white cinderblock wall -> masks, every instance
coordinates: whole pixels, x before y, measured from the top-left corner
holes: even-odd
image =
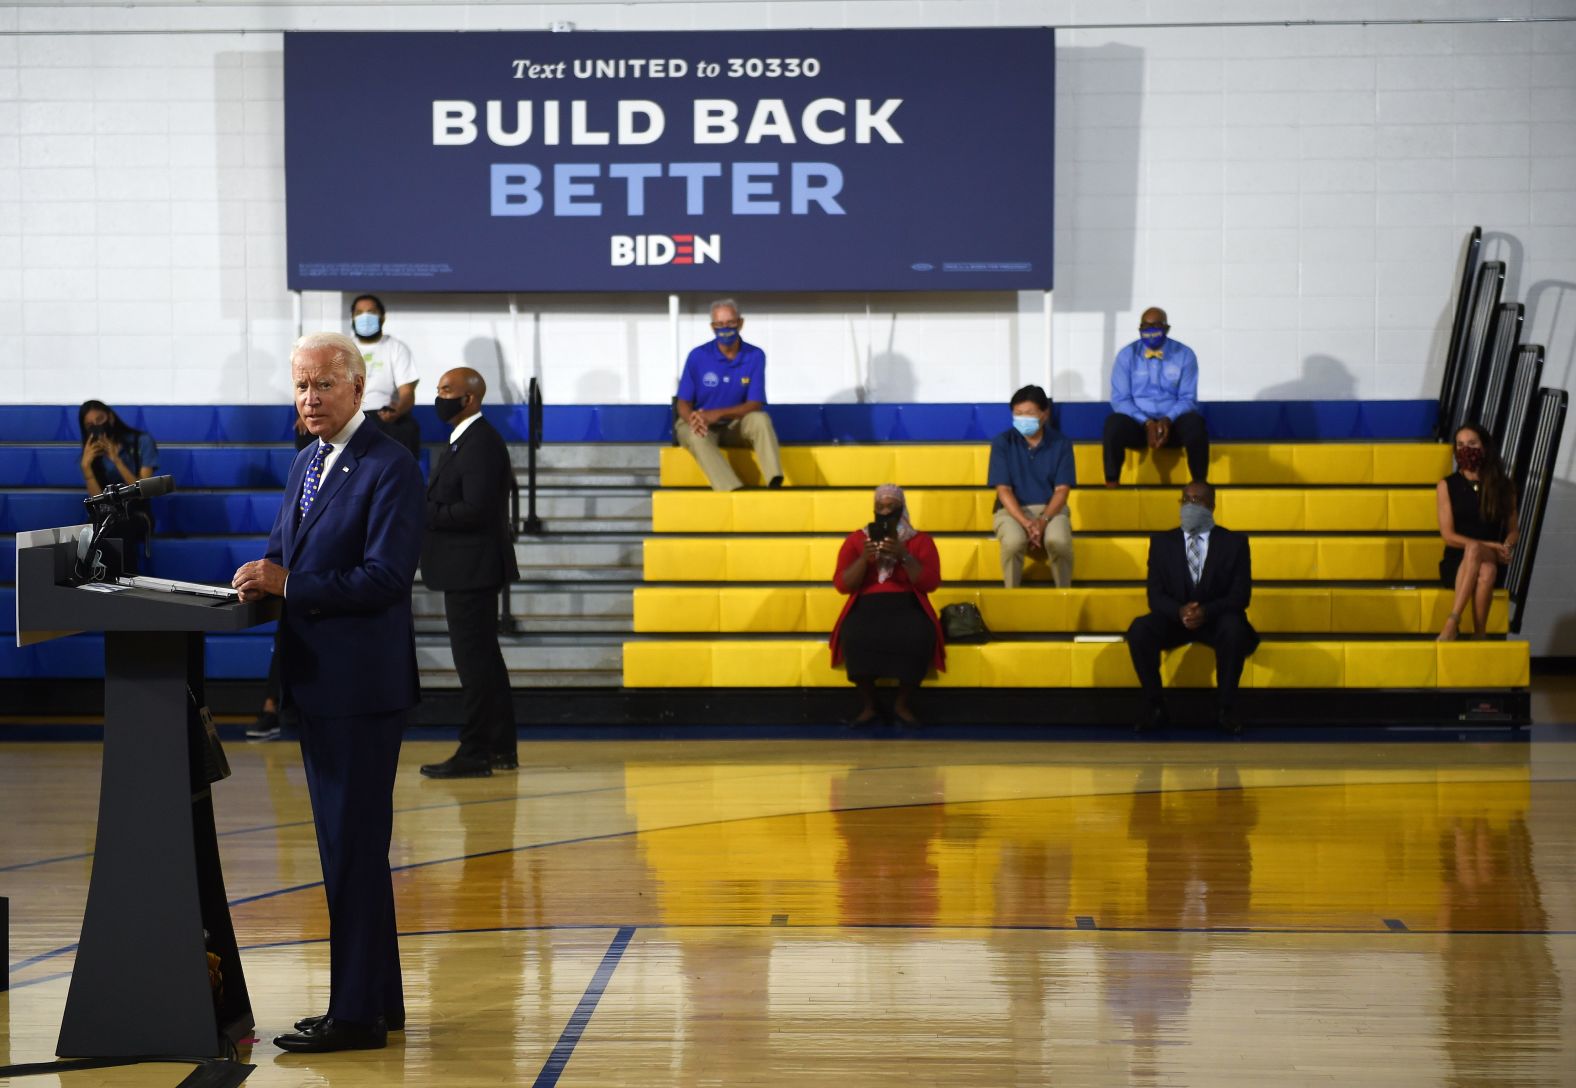
[[[1576,29],[1574,0],[907,0],[383,5],[373,1],[96,5],[70,0],[13,0],[0,13],[0,397],[19,402],[269,402],[287,399],[284,363],[300,310],[306,328],[343,327],[344,298],[315,292],[295,301],[285,289],[281,34],[286,29],[541,29],[568,19],[578,30],[986,25],[1061,25],[1058,52],[1055,315],[1050,342],[1053,393],[1071,401],[1103,398],[1110,358],[1149,304],[1169,309],[1176,336],[1199,350],[1205,398],[1410,398],[1436,395],[1461,239],[1473,224],[1486,230],[1486,255],[1510,261],[1509,290],[1528,305],[1526,338],[1549,347],[1545,383],[1569,387],[1576,350]],[[747,296],[751,338],[768,348],[776,400],[975,400],[1047,375],[1039,294]],[[551,402],[665,402],[675,365],[664,296],[428,296],[391,296],[390,331],[411,342],[427,382],[463,360],[513,392],[537,373]],[[1576,422],[1560,462],[1565,479],[1542,547],[1531,633],[1535,653],[1576,653]],[[704,297],[684,297],[685,343],[704,338]],[[347,117],[347,165],[375,169],[376,152],[357,146]]]

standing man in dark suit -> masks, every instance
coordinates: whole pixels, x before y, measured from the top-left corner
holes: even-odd
[[[507,514],[513,465],[504,439],[480,413],[487,386],[481,375],[469,367],[447,371],[440,380],[435,405],[439,419],[451,425],[450,448],[438,460],[427,489],[425,535],[420,562],[424,585],[443,591],[452,657],[460,680],[465,717],[458,751],[445,762],[421,766],[422,775],[435,778],[487,777],[497,770],[517,769],[517,739],[509,675],[497,640],[499,590],[519,576]]]
[[[1245,660],[1257,647],[1260,638],[1246,617],[1252,586],[1250,545],[1247,536],[1213,524],[1215,497],[1213,486],[1196,480],[1182,490],[1181,528],[1152,535],[1148,557],[1147,591],[1151,612],[1135,619],[1126,633],[1130,655],[1148,703],[1136,726],[1139,731],[1168,725],[1159,666],[1161,650],[1201,641],[1215,649],[1220,726],[1236,735],[1242,727],[1235,714],[1235,700]]]
[[[330,1001],[325,1015],[307,1017],[273,1041],[286,1051],[313,1053],[384,1047],[388,1029],[402,1030],[405,1017],[389,856],[392,827],[392,795],[406,713],[419,698],[411,593],[421,545],[423,490],[420,470],[408,451],[367,422],[361,410],[365,381],[361,351],[342,333],[317,333],[300,338],[290,354],[297,408],[316,440],[297,454],[264,559],[239,567],[232,582],[243,601],[282,596],[279,647],[283,704],[297,711],[306,779],[312,804],[330,921]]]

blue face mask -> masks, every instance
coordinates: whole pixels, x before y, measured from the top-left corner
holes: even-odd
[[[726,328],[717,328],[713,330],[717,341],[720,345],[727,346],[733,344],[739,336],[739,329],[728,327]]]
[[[1014,428],[1027,439],[1040,431],[1042,426],[1041,421],[1034,416],[1013,415],[1012,420]]]
[[[1140,330],[1140,337],[1145,347],[1152,350],[1160,348],[1165,342],[1167,337],[1167,329],[1163,326],[1142,326]]]
[[[380,333],[381,319],[375,311],[365,311],[354,316],[352,322],[353,329],[358,336],[366,338],[375,337]]]
[[[1214,525],[1212,511],[1206,507],[1195,503],[1186,503],[1181,506],[1180,520],[1183,531],[1188,534],[1204,532],[1212,529]]]

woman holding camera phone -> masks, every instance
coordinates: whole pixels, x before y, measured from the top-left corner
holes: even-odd
[[[846,664],[847,674],[862,695],[863,709],[849,724],[867,724],[882,716],[876,697],[875,680],[888,676],[900,684],[892,715],[907,725],[919,724],[912,707],[912,696],[930,668],[944,670],[945,660],[941,628],[927,596],[940,585],[940,560],[932,537],[914,530],[907,515],[903,490],[889,483],[876,488],[873,523],[848,535],[839,552],[833,584],[849,597],[831,633],[832,665]]]
[[[157,446],[151,435],[125,424],[111,407],[98,400],[88,400],[79,407],[79,429],[82,445],[81,466],[88,496],[99,496],[109,485],[130,485],[155,476],[158,466]],[[129,521],[110,529],[105,536],[121,539],[124,572],[132,575],[138,571],[143,547],[152,530],[152,518],[146,501],[138,500],[128,507]]]

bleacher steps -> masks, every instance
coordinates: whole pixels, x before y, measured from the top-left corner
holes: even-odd
[[[618,687],[622,681],[623,638],[619,635],[574,634],[517,636],[503,640],[502,650],[513,688]],[[417,658],[423,686],[438,689],[454,689],[459,687],[447,638],[442,635],[418,635]]]
[[[515,583],[511,588],[510,611],[521,634],[627,633],[633,630],[633,595],[631,587],[597,583],[537,582]],[[418,633],[446,633],[441,592],[418,586],[413,601]]]
[[[582,577],[602,579],[615,576],[634,582],[641,579],[643,535],[637,533],[608,533],[549,534],[538,537],[521,537],[514,546],[522,580],[566,581]]]
[[[551,487],[538,486],[537,513],[549,533],[580,533],[591,532],[648,533],[652,525],[652,501],[650,488],[641,487],[611,487],[593,490],[585,487],[563,487],[556,485]],[[521,517],[526,515],[526,499],[522,492]]]

